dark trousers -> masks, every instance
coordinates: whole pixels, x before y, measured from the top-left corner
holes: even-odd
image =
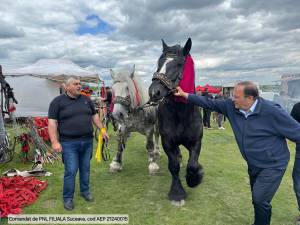
[[[217,115],[217,119],[218,127],[222,127],[223,115],[223,114],[218,113]]]
[[[281,182],[283,176],[285,172],[285,169],[280,169],[272,168],[264,169],[252,167],[248,167],[248,172],[250,180],[251,189],[252,197],[252,203],[254,207],[255,220],[254,223],[256,225],[270,225],[272,210],[271,201],[277,190]]]
[[[75,180],[77,172],[79,171],[80,192],[85,195],[90,193],[89,190],[90,165],[90,161],[92,157],[93,149],[93,139],[78,141],[70,141],[61,143],[62,147],[62,157],[65,169],[64,174],[64,178],[63,195],[64,201],[72,199],[74,194],[75,188]]]
[[[293,183],[294,189],[296,196],[298,204],[298,209],[300,212],[300,159],[298,155],[297,157],[296,155],[295,160],[293,171]]]
[[[211,111],[209,110],[203,109],[203,123],[204,127],[208,127],[209,128],[211,127],[210,122]]]

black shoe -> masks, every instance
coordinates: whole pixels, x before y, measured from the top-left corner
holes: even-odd
[[[94,202],[94,197],[90,194],[81,194],[82,197],[88,202]]]
[[[70,211],[74,209],[74,207],[73,200],[68,200],[64,201],[64,207],[65,209]]]

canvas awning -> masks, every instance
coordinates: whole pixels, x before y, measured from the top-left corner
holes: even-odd
[[[81,67],[69,60],[65,59],[42,59],[31,65],[22,68],[14,69],[6,71],[4,69],[3,74],[7,77],[30,76],[51,80],[57,82],[62,82],[67,78],[65,77],[74,76],[79,77],[81,81],[86,82],[92,83],[96,83],[101,79],[96,71],[90,71],[85,69]]]
[[[13,89],[15,96],[18,101],[16,108],[15,116],[18,117],[47,116],[50,102],[61,93],[61,84],[66,77],[73,76],[80,77],[81,81],[87,83],[93,83],[100,84],[101,80],[97,72],[87,70],[77,65],[70,60],[60,59],[42,59],[31,65],[21,68],[8,70],[3,66],[3,73],[7,81]]]

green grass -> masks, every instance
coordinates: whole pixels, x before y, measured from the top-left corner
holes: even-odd
[[[200,159],[205,171],[205,176],[202,184],[196,188],[192,189],[187,187],[184,176],[187,159],[187,151],[182,147],[183,159],[183,166],[181,173],[183,184],[188,195],[186,203],[183,207],[172,206],[167,198],[167,194],[169,190],[171,178],[167,168],[167,157],[163,152],[159,163],[160,171],[155,177],[148,174],[147,156],[145,148],[145,138],[137,133],[133,133],[128,142],[123,159],[123,171],[118,174],[110,174],[108,170],[109,162],[97,163],[93,157],[91,164],[91,190],[96,199],[95,203],[86,203],[79,195],[79,186],[77,181],[74,201],[75,205],[74,214],[129,214],[129,224],[138,225],[142,224],[183,225],[250,225],[253,221],[253,211],[246,165],[239,152],[232,131],[227,122],[225,126],[226,130],[204,130],[204,135]],[[71,214],[63,209],[62,196],[63,166],[60,162],[53,165],[45,165],[46,169],[54,174],[50,177],[42,178],[48,180],[49,185],[46,190],[42,192],[36,203],[23,209],[23,214]],[[281,185],[273,200],[273,208],[272,225],[292,225],[297,215],[296,199],[293,192],[291,174],[291,168],[293,164],[294,151],[294,144],[290,142],[291,160]],[[29,169],[32,165],[20,163],[16,157],[14,161],[5,165],[0,165],[0,173],[10,168]],[[115,134],[111,134],[111,149],[116,152]],[[8,223],[4,219],[4,224]]]

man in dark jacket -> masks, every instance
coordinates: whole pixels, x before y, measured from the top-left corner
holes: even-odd
[[[221,100],[215,100],[200,96],[185,93],[178,87],[175,95],[185,97],[191,103],[224,114],[228,119],[232,127],[238,146],[243,157],[246,161],[248,165],[248,170],[255,216],[254,225],[269,225],[271,220],[271,201],[277,190],[280,184],[288,163],[290,156],[286,140],[286,138],[296,142],[296,150],[300,155],[300,124],[290,117],[287,112],[278,105],[273,102],[260,98],[257,86],[253,82],[246,81],[238,83],[235,87],[233,99]]]
[[[293,171],[293,180],[294,190],[296,194],[298,205],[298,209],[300,212],[300,152],[296,152],[295,157],[295,161]],[[291,110],[291,115],[300,125],[300,102],[299,102],[294,105],[292,111]],[[300,216],[297,220],[296,225],[300,225]]]

